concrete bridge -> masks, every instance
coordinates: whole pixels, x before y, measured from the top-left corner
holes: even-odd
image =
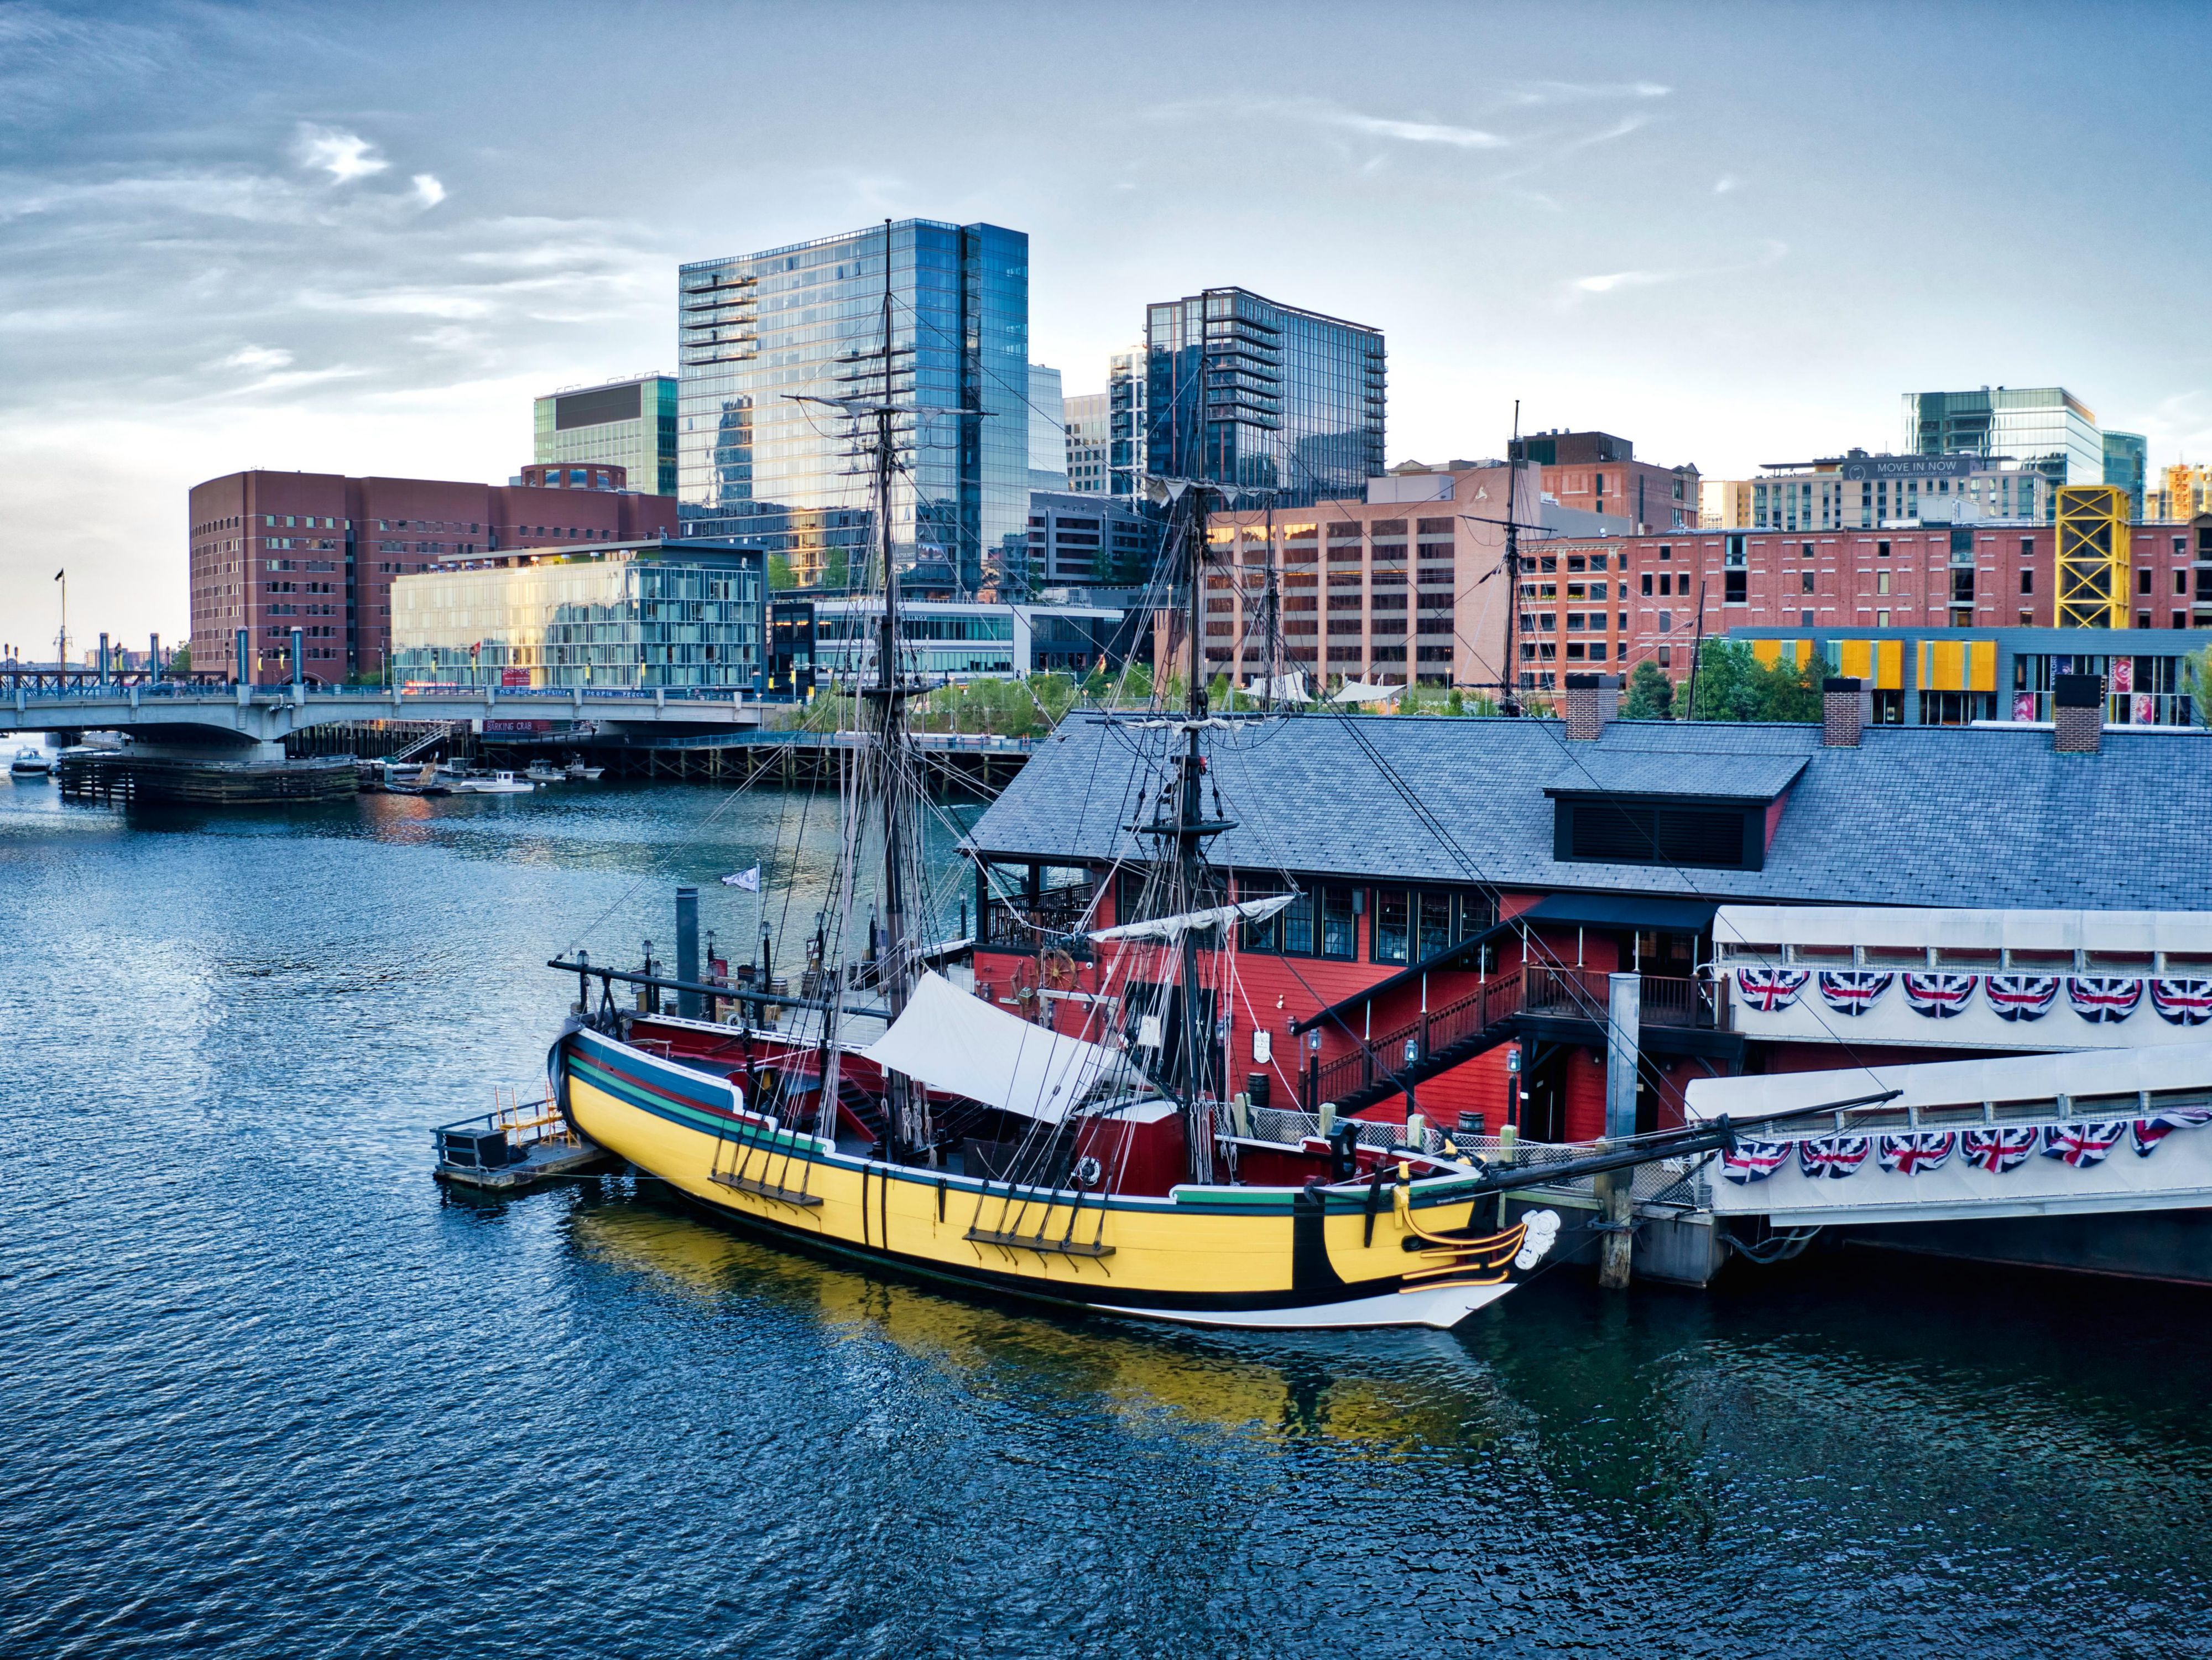
[[[313,687],[302,684],[266,685],[151,679],[145,676],[68,677],[27,673],[0,675],[0,726],[21,732],[113,731],[131,735],[138,746],[235,758],[270,757],[293,733],[325,724],[373,721],[586,721],[623,738],[730,733],[759,727],[764,708],[759,699],[729,691],[658,689],[646,691],[483,687],[433,689]]]

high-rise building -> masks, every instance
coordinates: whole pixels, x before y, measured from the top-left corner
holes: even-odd
[[[2104,460],[2103,483],[2126,489],[2130,495],[2132,517],[2139,520],[2143,517],[2148,471],[2147,439],[2142,435],[2107,430],[2102,434]]]
[[[1066,426],[1061,373],[1057,369],[1033,363],[1028,365],[1028,482],[1030,490],[1063,491],[1067,489]]]
[[[1139,495],[1139,481],[1146,468],[1150,429],[1150,382],[1147,349],[1141,345],[1109,356],[1109,493],[1121,497]]]
[[[1224,288],[1148,307],[1146,337],[1149,405],[1142,463],[1151,474],[1206,478],[1271,494],[1278,506],[1309,506],[1322,499],[1356,497],[1383,468],[1387,375],[1383,337],[1378,330],[1280,304],[1238,288]]]
[[[1109,394],[1093,392],[1063,398],[1067,488],[1072,492],[1085,494],[1109,494]]]
[[[2165,468],[2161,519],[2184,523],[2212,511],[2212,467],[2203,464],[2176,464]]]
[[[2104,483],[2105,452],[2094,413],[2063,387],[1999,388],[1965,392],[1938,392],[1903,394],[1903,453],[1929,456],[1966,453],[1988,459],[2007,459],[2044,473],[2056,485]]]
[[[963,593],[981,587],[988,565],[1025,547],[1030,455],[1027,234],[1001,228],[911,220],[749,254],[690,263],[679,267],[678,492],[687,537],[725,538],[785,556],[800,583],[842,587],[860,581],[874,533],[868,449],[875,420],[817,400],[856,399],[913,406],[893,423],[898,470],[890,500],[895,563],[934,567]]]
[[[677,481],[677,380],[670,374],[649,374],[588,387],[565,389],[533,400],[533,463],[570,465],[607,464],[623,467],[633,488],[644,493],[673,496]]]

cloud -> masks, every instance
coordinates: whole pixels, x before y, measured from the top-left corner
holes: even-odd
[[[1480,129],[1443,124],[1415,122],[1369,116],[1346,111],[1332,111],[1320,116],[1325,123],[1364,134],[1417,143],[1439,144],[1464,149],[1492,149],[1507,147],[1511,140]]]
[[[1671,95],[1671,87],[1645,80],[1625,83],[1591,83],[1559,81],[1540,81],[1510,88],[1505,94],[1507,102],[1522,106],[1538,106],[1567,102],[1608,100],[1624,99],[1654,99]]]
[[[1741,187],[1741,181],[1733,175],[1723,175],[1713,185],[1712,193],[1717,196],[1730,193]]]
[[[1674,279],[1674,274],[1638,271],[1626,271],[1589,276],[1574,279],[1569,284],[1570,289],[1577,293],[1604,294],[1625,289],[1657,284]]]
[[[1630,135],[1649,124],[1647,117],[1628,115],[1610,127],[1561,146],[1562,151],[1572,151],[1613,141]]]
[[[246,345],[208,366],[215,369],[243,369],[264,373],[271,372],[287,368],[295,361],[293,354],[286,350]]]
[[[294,155],[302,167],[327,170],[335,184],[345,184],[386,170],[389,161],[374,153],[374,144],[350,132],[302,123],[295,139]]]
[[[425,209],[436,206],[447,198],[448,192],[439,179],[433,174],[425,173],[414,175],[411,181],[417,198]]]

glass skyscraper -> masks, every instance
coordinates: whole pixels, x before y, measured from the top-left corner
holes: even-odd
[[[1243,289],[1224,288],[1147,307],[1145,466],[1152,474],[1206,478],[1272,493],[1277,506],[1305,506],[1320,499],[1362,497],[1367,478],[1383,473],[1386,371],[1383,337],[1379,331],[1272,301]]]
[[[2102,482],[2127,490],[2130,497],[2132,519],[2138,520],[2143,519],[2148,470],[2147,438],[2141,435],[2106,430],[2102,435],[2104,468]]]
[[[2100,483],[2105,481],[2105,450],[2094,412],[2060,386],[2033,388],[1987,388],[1969,392],[1905,393],[1903,453],[1919,455],[1971,454],[1984,458],[2005,458],[2045,474],[2055,485]]]
[[[647,494],[675,495],[677,477],[678,384],[673,375],[651,374],[595,386],[553,393],[534,400],[533,462],[539,464],[611,463],[626,468],[628,489]]]
[[[1025,546],[1030,456],[1027,234],[998,227],[910,220],[756,253],[686,264],[679,268],[678,495],[686,536],[726,539],[786,557],[799,582],[842,587],[863,581],[874,536],[868,451],[875,420],[800,398],[861,398],[915,408],[893,423],[898,465],[890,506],[896,563],[946,567],[960,591],[974,593],[997,560]],[[891,304],[888,340],[882,324],[887,263]]]

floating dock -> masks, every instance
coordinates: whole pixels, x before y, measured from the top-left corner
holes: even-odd
[[[621,1161],[574,1133],[549,1099],[527,1102],[508,1100],[485,1115],[437,1128],[433,1133],[437,1157],[434,1175],[440,1182],[486,1194],[513,1195],[551,1178],[604,1173],[618,1168]]]

